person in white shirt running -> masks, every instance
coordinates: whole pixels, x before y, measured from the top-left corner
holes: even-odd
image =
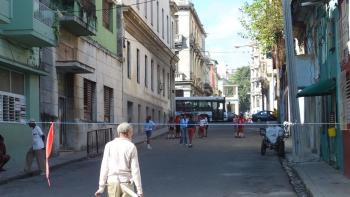
[[[41,175],[45,175],[45,152],[44,147],[45,147],[43,139],[44,134],[39,126],[37,126],[34,119],[31,119],[28,124],[31,129],[32,127],[32,145],[27,152],[26,157],[26,165],[24,171],[26,172],[30,172],[31,170],[32,162],[34,157],[36,158],[37,164],[41,173]]]
[[[96,197],[100,197],[104,191],[107,185],[107,189],[108,197],[130,197],[129,193],[122,188],[128,188],[134,192],[134,185],[136,186],[137,194],[138,196],[143,197],[143,192],[141,182],[141,178],[138,157],[138,153],[135,145],[131,142],[133,135],[133,130],[132,126],[128,123],[122,123],[118,126],[117,130],[119,137],[110,142],[106,144],[101,165],[99,183],[99,187],[95,194]]]

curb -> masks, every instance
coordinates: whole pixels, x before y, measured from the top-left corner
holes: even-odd
[[[28,178],[36,176],[38,176],[40,172],[38,171],[40,170],[36,170],[29,173],[16,175],[0,181],[0,185],[3,185],[12,182],[16,180]],[[87,155],[70,160],[65,161],[61,163],[59,163],[55,165],[50,166],[51,171],[53,171],[60,168],[61,167],[74,163],[86,160],[90,158],[95,158],[100,156],[102,154],[100,154],[93,157],[87,157]],[[151,139],[156,139],[166,134],[168,132],[166,131],[165,131],[151,137]],[[135,145],[139,145],[144,143],[144,140],[140,140],[140,141],[134,143]]]
[[[281,162],[282,167],[286,173],[288,177],[289,181],[292,186],[298,197],[313,197],[313,195],[309,189],[308,188],[304,181],[300,176],[298,172],[293,167],[292,163],[285,158],[279,158],[280,164]]]

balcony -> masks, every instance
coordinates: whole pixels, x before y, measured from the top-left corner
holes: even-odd
[[[10,23],[6,24],[0,24],[0,29],[4,30],[1,33],[3,36],[9,39],[20,43],[29,47],[46,47],[55,46],[57,42],[58,30],[58,25],[55,24],[56,16],[55,12],[49,8],[47,4],[46,5],[38,0],[12,0],[12,17]],[[0,0],[1,4],[0,8],[3,7],[2,2],[10,2],[8,1]]]
[[[96,11],[96,7],[94,3],[90,0],[55,0],[58,7],[62,10],[63,16],[60,20],[61,26],[73,34],[77,36],[89,36],[96,35],[96,26],[97,22]]]
[[[61,42],[58,47],[57,49],[58,59],[56,62],[56,69],[62,72],[67,73],[72,73],[76,74],[83,73],[92,73],[96,70],[95,69],[79,61],[79,49],[70,46]]]
[[[12,0],[0,0],[0,24],[6,23],[10,23],[10,22],[12,15]]]

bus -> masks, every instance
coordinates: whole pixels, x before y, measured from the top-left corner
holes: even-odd
[[[225,105],[225,97],[177,97],[175,98],[176,106],[176,115],[187,114],[191,114],[197,116],[202,114],[207,116],[209,122],[210,121],[224,121]]]

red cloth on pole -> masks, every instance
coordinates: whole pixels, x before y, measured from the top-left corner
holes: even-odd
[[[50,127],[47,137],[46,146],[46,177],[48,182],[49,188],[51,184],[49,178],[49,165],[48,161],[52,151],[52,148],[54,140],[54,124],[52,121]]]

